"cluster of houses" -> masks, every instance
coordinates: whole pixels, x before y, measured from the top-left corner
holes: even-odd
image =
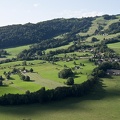
[[[120,59],[118,58],[107,58],[109,59],[105,58],[107,59],[98,59],[97,62],[98,64],[102,64],[104,62],[120,62]]]

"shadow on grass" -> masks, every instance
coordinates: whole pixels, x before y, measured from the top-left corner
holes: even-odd
[[[0,87],[8,87],[10,86],[5,84],[1,86]]]
[[[92,92],[88,95],[86,95],[86,99],[94,100],[98,100],[103,99],[106,95],[106,90],[103,88],[107,87],[104,83],[103,85],[103,80],[98,80],[100,81],[96,84],[92,90]]]
[[[43,115],[44,112],[44,115],[52,111],[52,112],[56,112],[57,110],[61,111],[66,110],[76,110],[78,109],[80,111],[85,110],[89,110],[88,108],[83,105],[83,101],[95,100],[99,100],[103,99],[106,95],[106,92],[104,88],[106,87],[102,82],[102,80],[101,80],[96,84],[94,89],[92,89],[91,93],[87,95],[81,97],[67,98],[63,100],[50,102],[49,103],[39,104],[26,105],[14,106],[0,106],[0,112],[4,114],[10,114],[17,115],[22,116],[20,115],[24,116],[28,115],[28,116],[32,114],[32,115],[36,114],[35,115],[37,114],[35,113],[39,111],[39,115]],[[16,110],[17,108],[17,112]]]
[[[9,80],[16,80],[13,78],[11,76]]]
[[[75,79],[75,78],[79,78],[80,77],[79,74],[75,73],[69,76],[72,77]]]
[[[28,81],[24,81],[27,82],[35,82],[35,80],[30,80]]]
[[[35,80],[29,80],[31,81],[27,81],[30,82],[35,82]]]

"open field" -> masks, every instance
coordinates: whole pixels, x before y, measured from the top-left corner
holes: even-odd
[[[107,24],[104,28],[104,30],[108,29],[110,27],[108,26],[114,23],[119,22],[119,19],[112,19],[114,20],[109,20]]]
[[[15,94],[16,93],[23,94],[28,90],[32,92],[35,91],[39,90],[41,88],[40,84],[35,84],[35,83],[31,81],[32,82],[27,82],[20,80],[19,76],[17,75],[11,75],[11,78],[13,79],[8,80],[6,80],[2,83],[6,85],[7,86],[4,86],[0,87],[0,96],[4,94],[12,93]]]
[[[104,35],[106,36],[102,35],[97,34],[99,35],[94,35],[95,31],[100,27],[98,26],[101,26],[103,31],[109,28],[110,25],[114,23],[119,22],[119,15],[117,19],[109,20],[104,20],[104,18],[102,17],[97,18],[93,21],[91,26],[87,32],[83,33],[79,33],[80,36],[84,36],[89,35],[91,36],[86,39],[87,42],[91,42],[91,39],[94,37],[100,40],[100,41],[106,39],[117,37],[119,34],[120,36],[120,33],[113,34],[109,35]]]
[[[89,59],[82,59],[82,58],[79,60],[77,60],[75,61],[77,66],[78,65],[81,63],[85,65],[86,66],[81,66],[80,69],[74,71],[78,72],[76,73],[82,72],[82,74],[78,74],[74,77],[76,78],[74,79],[76,84],[82,83],[82,82],[87,80],[87,74],[88,76],[95,67],[96,66],[92,63],[87,60]],[[69,61],[71,62],[58,62],[57,64],[61,66],[64,66],[65,65],[70,67],[71,68],[75,66],[73,63],[74,61]]]
[[[37,64],[34,62],[35,65],[31,66],[26,66],[27,69],[30,69],[32,67],[36,73],[37,72],[43,79],[48,79],[56,82],[64,84],[63,83],[67,80],[65,79],[58,78],[58,72],[64,68],[64,64],[65,65],[71,68],[75,66],[73,63],[75,62],[73,61],[68,62],[62,61],[58,61],[60,62],[56,62],[56,64],[47,63],[41,64],[37,63]],[[80,68],[82,69],[79,69],[75,71],[78,72],[82,72],[82,74],[78,74],[74,79],[76,84],[82,83],[83,81],[87,80],[87,74],[88,76],[91,72],[94,67],[95,69],[95,65],[92,63],[87,60],[89,59],[82,59],[74,61],[76,62],[76,65],[80,65],[78,64],[83,63],[86,65]]]
[[[86,33],[79,33],[79,35],[84,36],[89,35],[93,35],[98,28],[99,28],[99,26],[103,27],[102,31],[103,30],[104,30],[108,29],[110,25],[114,23],[119,22],[119,18],[111,20],[106,20],[102,17],[98,17],[100,18],[96,18],[93,22],[92,20],[92,25]]]
[[[120,54],[120,42],[116,43],[108,44],[108,48],[109,47],[115,51],[116,51],[116,53]]]
[[[91,42],[91,39],[94,37],[100,40],[100,41],[106,39],[108,39],[116,37],[120,35],[120,33],[115,33],[117,34],[105,35],[107,36],[101,35],[95,35],[91,36],[86,39],[87,42]]]
[[[88,95],[81,98],[71,98],[57,102],[44,104],[43,105],[37,104],[30,105],[16,106],[5,106],[7,107],[0,106],[0,119],[5,120],[41,120],[66,120],[66,119],[73,120],[115,120],[119,120],[120,116],[120,89],[119,91],[120,86],[120,82],[119,77],[115,77],[111,79],[104,79],[102,83],[94,90],[93,94]]]
[[[89,56],[93,55],[89,52],[71,52],[69,53],[64,53],[56,55],[54,56],[62,57],[66,56],[66,57],[70,56],[68,57],[79,56]]]
[[[73,45],[73,42],[71,42],[67,45],[66,45],[59,47],[48,49],[45,51],[47,53],[51,51],[53,51],[61,49],[66,49],[72,45]]]
[[[2,58],[0,58],[0,61],[5,60],[6,60],[6,57]]]
[[[29,48],[30,45],[26,45],[24,46],[17,47],[4,49],[11,55],[6,56],[8,57],[6,58],[13,58],[17,56],[17,54],[18,54],[22,51]]]
[[[39,84],[42,86],[45,86],[47,88],[52,89],[57,87],[64,86],[64,84],[54,81],[47,79],[42,78],[39,74],[35,73],[26,73],[24,74],[30,76],[31,80],[35,81],[34,82],[34,83]]]
[[[21,68],[25,67],[28,71],[31,67],[32,69],[33,67],[34,73],[24,73],[30,77],[32,81],[31,82],[27,82],[20,80],[19,76],[17,75],[11,75],[12,80],[6,80],[5,79],[4,84],[9,86],[5,87],[0,87],[0,95],[2,95],[6,93],[24,93],[28,90],[31,91],[35,91],[39,89],[44,86],[45,87],[48,89],[54,88],[60,86],[64,86],[64,82],[66,82],[66,79],[64,79],[58,78],[58,72],[64,68],[64,64],[65,65],[70,68],[75,67],[74,62],[76,62],[76,65],[79,66],[81,62],[85,66],[80,66],[80,69],[77,69],[73,71],[77,73],[74,78],[75,84],[83,83],[82,82],[87,80],[87,76],[91,73],[92,69],[96,66],[94,64],[88,61],[88,59],[82,58],[79,60],[71,61],[67,62],[63,61],[56,62],[55,64],[49,63],[44,61],[44,64],[42,60],[27,61],[27,66],[22,66],[22,61],[13,62],[1,64],[0,67],[0,76],[1,74],[4,78],[3,72],[5,71],[8,72],[12,70],[15,66],[17,68]],[[79,74],[80,72],[83,74]],[[31,64],[32,62],[32,66]]]
[[[86,33],[79,33],[79,35],[83,36],[87,35],[91,35],[95,33],[94,32],[98,29],[99,24],[104,24],[105,19],[104,21],[103,17],[98,17],[100,18],[96,18],[92,23],[92,25]]]

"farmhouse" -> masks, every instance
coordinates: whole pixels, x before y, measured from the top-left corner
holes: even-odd
[[[107,72],[108,75],[120,75],[120,70],[110,69],[108,69]]]

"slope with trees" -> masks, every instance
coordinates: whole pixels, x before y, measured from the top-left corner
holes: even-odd
[[[37,43],[44,41],[44,40],[52,38],[58,35],[64,34],[65,33],[74,31],[77,32],[84,31],[84,32],[88,30],[91,25],[91,20],[92,22],[93,18],[83,18],[81,19],[74,18],[70,19],[55,19],[43,22],[40,22],[36,24],[29,23],[22,25],[21,24],[17,25],[13,25],[2,27],[0,27],[0,47],[2,48],[9,47],[13,47],[17,46],[30,44]]]

